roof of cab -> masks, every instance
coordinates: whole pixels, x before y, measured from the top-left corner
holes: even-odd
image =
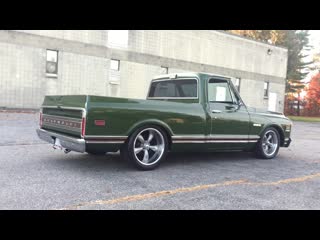
[[[165,74],[156,76],[151,80],[167,79],[171,79],[188,78],[196,78],[200,79],[203,77],[212,77],[229,78],[229,79],[232,77],[220,75],[216,74],[200,72],[184,72],[182,73],[175,73]]]

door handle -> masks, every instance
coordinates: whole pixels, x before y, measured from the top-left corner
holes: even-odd
[[[212,110],[212,113],[221,113],[223,111],[219,110]]]

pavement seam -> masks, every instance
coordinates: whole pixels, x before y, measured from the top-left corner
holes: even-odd
[[[298,183],[310,180],[314,178],[320,177],[320,173],[313,174],[295,178],[290,178],[272,182],[249,182],[248,180],[244,179],[228,181],[220,183],[211,184],[205,185],[200,185],[192,187],[180,188],[175,189],[143,194],[132,195],[108,200],[99,200],[81,203],[70,206],[65,208],[57,209],[55,210],[74,210],[80,207],[98,205],[104,205],[119,204],[117,203],[136,201],[165,196],[173,195],[179,193],[183,193],[197,191],[224,186],[239,185],[267,186],[274,186],[282,184]]]

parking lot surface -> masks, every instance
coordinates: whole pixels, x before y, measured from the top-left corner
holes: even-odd
[[[270,160],[256,159],[252,153],[169,153],[167,160],[162,162],[159,168],[152,171],[139,171],[133,168],[117,154],[108,154],[104,156],[92,156],[87,154],[73,153],[65,154],[61,151],[52,149],[51,145],[41,141],[37,136],[35,130],[38,125],[38,114],[30,113],[0,113],[0,209],[320,209],[320,123],[312,123],[294,122],[292,137],[293,140],[289,148],[281,148],[277,158]]]

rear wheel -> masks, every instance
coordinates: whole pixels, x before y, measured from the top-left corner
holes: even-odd
[[[256,150],[255,152],[257,157],[265,159],[271,159],[275,157],[278,153],[280,145],[280,136],[278,132],[275,128],[269,127],[263,132],[262,136],[258,142],[256,146]]]
[[[137,168],[141,170],[151,170],[157,167],[160,163],[166,156],[168,148],[168,140],[166,135],[163,130],[158,127],[154,126],[148,127],[142,127],[137,130],[130,136],[128,141],[126,145],[122,148],[121,153],[123,157],[127,159]]]

